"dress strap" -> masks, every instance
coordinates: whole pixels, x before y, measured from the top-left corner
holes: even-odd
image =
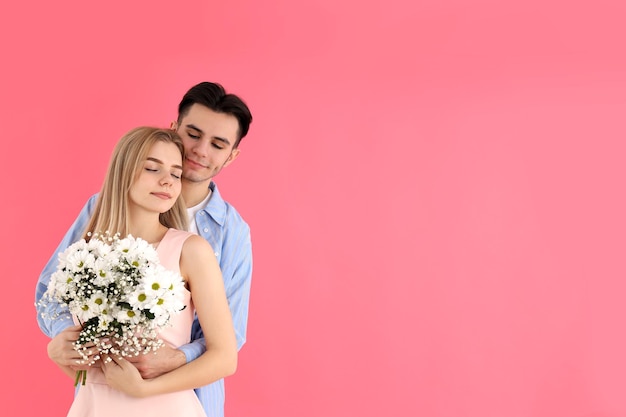
[[[171,228],[170,227],[158,245],[157,250],[161,264],[165,267],[176,272],[180,273],[180,256],[184,242],[193,234],[189,232]]]

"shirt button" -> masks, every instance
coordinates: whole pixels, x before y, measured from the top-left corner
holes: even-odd
[[[218,257],[219,257],[219,252],[215,252],[215,256]]]
[[[206,234],[207,232],[208,234],[209,230],[208,228],[204,228],[203,230]]]
[[[203,211],[199,213],[201,214],[200,215],[204,216],[205,214],[205,212]]]

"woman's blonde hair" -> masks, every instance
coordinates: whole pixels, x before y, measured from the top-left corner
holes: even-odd
[[[112,235],[119,233],[121,237],[125,237],[129,232],[128,216],[129,198],[129,191],[143,166],[149,152],[155,143],[160,142],[171,143],[177,146],[184,159],[184,149],[182,141],[178,134],[172,130],[143,126],[131,130],[122,137],[114,149],[104,182],[98,197],[95,209],[84,233],[84,239],[89,240],[89,233],[108,233]],[[185,204],[181,194],[172,208],[159,216],[160,223],[169,228],[186,230],[188,221]]]

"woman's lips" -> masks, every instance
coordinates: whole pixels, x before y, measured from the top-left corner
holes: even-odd
[[[159,198],[164,200],[171,199],[171,195],[169,193],[161,192],[154,192],[156,193],[151,193],[155,196]]]

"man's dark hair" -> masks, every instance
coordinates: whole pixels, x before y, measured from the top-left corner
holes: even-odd
[[[250,110],[243,100],[234,94],[226,93],[225,89],[218,83],[206,82],[202,82],[189,89],[180,102],[178,109],[178,124],[188,112],[191,106],[196,103],[204,106],[216,112],[232,115],[238,120],[239,128],[238,136],[233,148],[237,148],[241,140],[248,132],[252,117]]]

